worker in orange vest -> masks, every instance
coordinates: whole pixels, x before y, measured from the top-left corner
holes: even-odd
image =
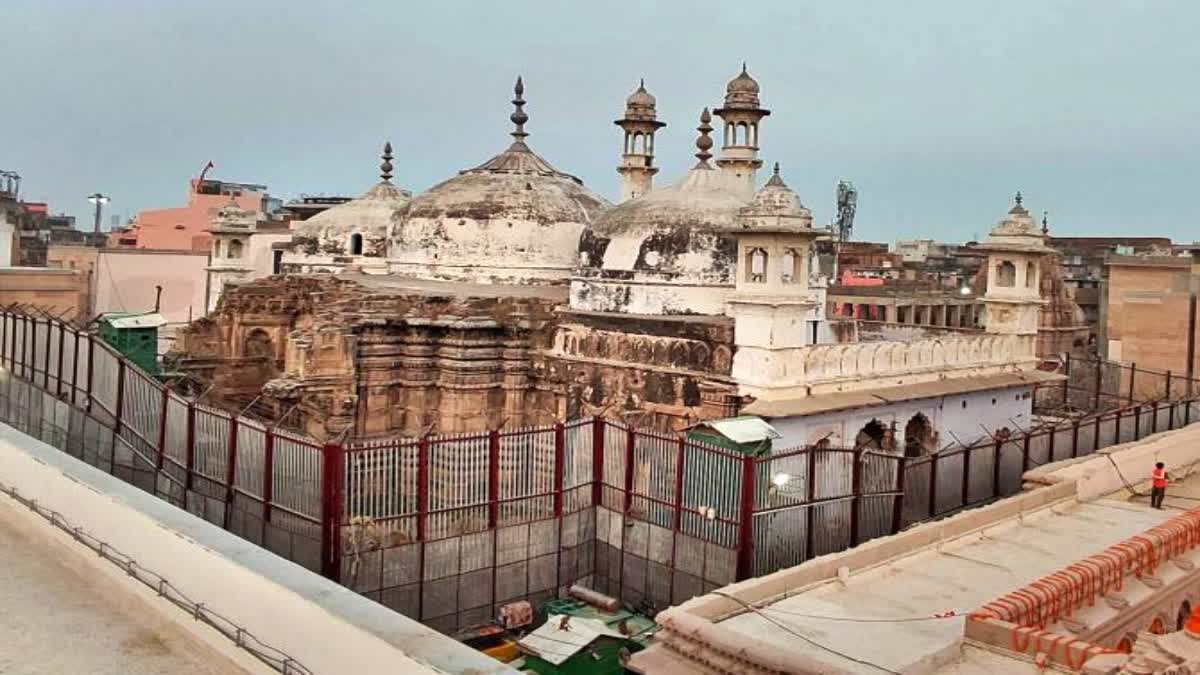
[[[1157,462],[1152,472],[1152,477],[1151,506],[1157,509],[1161,509],[1165,495],[1165,490],[1167,486],[1169,478],[1163,462]]]

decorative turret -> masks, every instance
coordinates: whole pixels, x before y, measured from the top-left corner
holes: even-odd
[[[736,175],[741,181],[747,194],[751,194],[756,184],[756,171],[764,163],[758,158],[759,142],[759,122],[771,112],[761,107],[759,97],[760,87],[756,80],[750,76],[744,63],[741,73],[728,83],[723,107],[714,111],[724,121],[723,144],[717,163],[719,167]]]
[[[1021,193],[1017,192],[1012,206],[1004,218],[993,227],[986,241],[975,248],[987,254],[987,291],[982,299],[986,308],[986,330],[991,333],[1025,335],[1030,337],[1028,356],[1032,358],[1034,351],[1034,340],[1038,331],[1040,310],[1045,301],[1041,298],[1040,267],[1043,258],[1055,252],[1045,245],[1045,235],[1024,205]]]
[[[622,176],[622,201],[636,198],[652,190],[653,178],[659,169],[653,166],[655,132],[666,124],[657,120],[656,111],[656,100],[645,88],[643,79],[636,91],[628,97],[624,117],[613,122],[624,130],[624,140],[622,160],[616,171]]]

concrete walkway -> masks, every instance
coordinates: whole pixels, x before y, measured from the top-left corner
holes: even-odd
[[[62,539],[53,527],[6,495],[0,495],[0,622],[0,672],[4,675],[66,674],[139,675],[187,673],[191,675],[222,675],[246,672],[168,620],[127,589],[111,582],[108,576],[96,573],[94,566],[112,564],[98,558],[91,559],[84,547]],[[177,611],[164,601],[162,611]]]

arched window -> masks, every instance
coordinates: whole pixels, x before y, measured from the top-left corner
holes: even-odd
[[[1026,268],[1026,288],[1036,288],[1037,272],[1036,265],[1032,262],[1028,262]]]
[[[933,434],[929,420],[921,413],[917,413],[907,423],[905,427],[905,457],[919,457],[929,453],[932,449]]]
[[[243,353],[243,358],[264,358],[268,359],[273,358],[274,354],[273,344],[270,335],[264,330],[260,328],[256,328],[249,333],[244,340]]]
[[[797,263],[799,257],[797,253],[794,249],[789,248],[784,251],[781,262],[781,281],[786,284],[795,283],[799,278]]]
[[[856,435],[855,440],[855,448],[860,449],[881,451],[886,449],[887,441],[887,431],[883,424],[877,419],[873,419],[862,427]]]
[[[747,250],[746,267],[746,281],[754,283],[760,283],[765,282],[767,263],[767,251],[762,248],[754,247]]]
[[[237,259],[242,257],[243,245],[240,239],[232,239],[228,245],[228,257],[231,259]]]
[[[1001,261],[997,267],[996,280],[997,285],[1001,287],[1015,287],[1015,280],[1016,268],[1012,261]]]
[[[360,233],[353,233],[350,238],[350,255],[362,255],[363,251],[363,235]]]
[[[748,126],[744,121],[737,124],[735,136],[737,142],[734,144],[744,146],[749,145],[749,130]]]

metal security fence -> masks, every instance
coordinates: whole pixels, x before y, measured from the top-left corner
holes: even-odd
[[[915,458],[860,448],[807,447],[746,454],[609,420],[579,420],[542,427],[328,445],[183,398],[129,363],[95,336],[51,318],[0,310],[0,420],[209,521],[439,630],[450,631],[495,615],[501,605],[516,600],[542,601],[562,594],[579,582],[635,605],[663,608],[737,580],[778,570],[1020,491],[1025,470],[1189,424],[1200,417],[1200,402],[1193,396],[1119,403],[1098,414],[986,439],[978,444]],[[1036,395],[1062,399],[1079,394],[1071,382],[1125,381],[1075,364],[1075,380]],[[1164,392],[1188,393],[1189,387],[1163,376]],[[1093,403],[1110,389],[1083,391]]]

